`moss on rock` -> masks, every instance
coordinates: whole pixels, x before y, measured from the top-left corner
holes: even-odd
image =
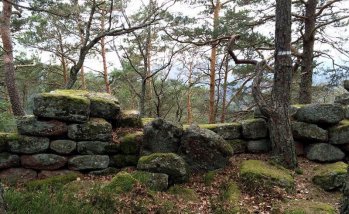
[[[312,179],[313,183],[314,183],[319,186],[323,189],[327,191],[333,190],[341,188],[344,184],[346,178],[348,165],[346,163],[342,162],[335,162],[337,163],[322,165],[320,166],[315,169],[313,178]]]
[[[136,171],[130,174],[141,183],[151,190],[156,191],[163,191],[167,189],[168,187],[168,175],[161,173],[153,173],[142,171]]]
[[[246,186],[251,187],[257,189],[261,187],[265,188],[270,189],[274,186],[278,186],[286,189],[286,191],[290,192],[294,190],[295,186],[294,180],[290,172],[284,168],[271,165],[263,161],[257,160],[247,160],[241,163],[240,175],[242,180]]]
[[[195,191],[191,189],[184,187],[180,185],[175,185],[171,187],[170,187],[168,191],[167,192],[171,194],[175,195],[180,198],[186,201],[197,201],[199,198]]]
[[[126,135],[120,139],[119,150],[124,154],[139,154],[140,147],[143,139],[143,132],[138,131],[140,132],[131,133]]]
[[[123,193],[130,192],[134,186],[137,182],[137,180],[130,174],[126,172],[119,172],[118,174],[114,176],[110,183],[109,183],[102,188],[102,191],[105,191],[111,193],[119,194]]]
[[[70,139],[77,140],[86,141],[84,140],[93,141],[111,141],[112,139],[112,128],[111,124],[106,121],[105,119],[99,118],[91,118],[88,122],[81,124],[72,124],[68,126],[68,136]]]
[[[281,208],[280,212],[282,213],[289,214],[334,214],[336,213],[336,209],[332,206],[328,204],[324,203],[311,201],[303,200],[299,200],[297,201],[293,201],[289,202]]]
[[[339,124],[329,129],[329,143],[336,145],[345,144],[349,143],[349,120],[341,120]]]

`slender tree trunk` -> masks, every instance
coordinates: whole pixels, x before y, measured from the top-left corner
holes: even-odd
[[[63,41],[61,33],[58,33],[59,43],[59,47],[61,54],[61,61],[63,73],[63,76],[64,84],[67,84],[68,81],[67,72],[68,74],[66,62],[64,55],[64,52]]]
[[[145,115],[145,110],[146,94],[146,85],[147,83],[146,78],[142,78],[141,91],[140,103],[139,105],[140,111],[139,109],[140,113],[140,117],[144,117]]]
[[[212,47],[211,51],[210,64],[210,88],[209,107],[209,123],[215,123],[215,116],[216,118],[215,111],[215,70],[216,66],[217,48],[215,44],[213,44]],[[221,5],[220,0],[217,0],[215,5],[214,7],[213,26],[213,39],[217,38],[217,30],[219,23],[219,14],[221,7]]]
[[[193,64],[193,60],[191,60],[189,65],[189,69],[188,84],[187,101],[187,122],[188,124],[192,124],[193,120],[192,109],[191,101],[192,87],[193,82],[192,81]]]
[[[276,4],[276,19],[275,42],[275,50],[276,48],[275,59],[274,84],[272,92],[272,99],[274,111],[272,113],[269,118],[270,136],[272,144],[273,152],[277,160],[289,168],[293,168],[297,167],[297,159],[291,127],[289,115],[291,85],[292,81],[292,73],[291,44],[291,0],[278,0]]]
[[[306,5],[306,12],[305,16],[307,17],[305,20],[305,25],[304,27],[305,31],[303,37],[303,53],[301,71],[301,78],[299,96],[299,103],[303,104],[307,104],[311,103],[312,99],[312,87],[313,67],[314,67],[313,63],[314,53],[313,55],[315,39],[315,34],[316,14],[315,16],[318,0],[308,0],[305,5]]]
[[[78,0],[74,0],[74,3],[76,7],[76,16],[78,24],[78,28],[80,39],[81,45],[85,44],[84,43],[84,30],[83,25],[81,19],[80,12],[80,8],[78,4]],[[82,89],[86,90],[86,85],[85,74],[83,64],[83,62],[80,69],[80,76],[82,85]],[[71,80],[70,81],[71,83]]]
[[[151,50],[152,46],[151,41],[151,28],[149,25],[148,30],[148,32],[146,42],[146,62],[147,60],[146,69],[146,73],[147,77],[151,76]],[[151,117],[153,113],[152,110],[151,106],[152,100],[152,91],[153,85],[152,87],[152,82],[151,78],[149,78],[147,79],[146,88],[146,98],[148,105],[149,109],[148,116]]]
[[[80,72],[80,76],[82,84],[82,89],[86,90],[87,89],[86,84],[85,76],[84,67],[81,67]]]
[[[103,64],[103,74],[106,90],[106,92],[110,94],[111,93],[109,80],[108,76],[108,72],[106,58],[105,42],[105,38],[103,36],[101,39],[101,53]],[[101,16],[101,31],[104,32],[105,19],[104,17],[105,15],[104,10],[102,10]]]
[[[224,77],[223,90],[222,107],[221,118],[220,122],[223,123],[225,122],[226,112],[226,101],[227,91],[227,87],[228,83],[227,85],[229,66],[228,67],[229,63],[229,57],[228,55],[226,56],[225,67]]]
[[[14,64],[13,49],[11,36],[10,21],[12,13],[12,4],[6,1],[2,1],[3,7],[2,16],[0,20],[1,37],[3,45],[4,53],[3,57],[4,63],[4,71],[5,81],[6,87],[8,92],[13,113],[16,116],[21,116],[25,115],[24,109],[20,97],[16,83],[15,76],[15,69]]]

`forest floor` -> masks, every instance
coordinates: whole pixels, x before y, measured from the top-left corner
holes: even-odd
[[[304,158],[300,157],[298,162],[302,173],[294,174],[296,185],[296,193],[289,194],[279,188],[264,191],[263,187],[256,190],[252,190],[246,187],[240,182],[239,169],[242,161],[251,159],[268,161],[269,155],[242,154],[232,156],[230,160],[230,164],[222,170],[218,170],[213,173],[199,174],[194,174],[187,183],[175,186],[166,192],[154,192],[147,190],[143,185],[136,185],[130,192],[121,194],[116,197],[98,194],[98,187],[109,182],[113,176],[93,176],[87,175],[80,177],[74,181],[56,189],[49,189],[29,190],[23,186],[5,188],[5,199],[8,204],[9,213],[236,213],[229,211],[229,203],[224,201],[224,191],[227,183],[232,182],[236,183],[240,191],[240,197],[237,205],[241,213],[258,213],[262,214],[273,213],[282,213],[276,208],[282,206],[287,206],[287,201],[294,200],[305,200],[315,202],[324,202],[338,208],[341,195],[341,192],[327,192],[314,185],[311,180],[314,168],[320,164],[309,161]],[[133,171],[133,168],[127,168],[126,171]]]

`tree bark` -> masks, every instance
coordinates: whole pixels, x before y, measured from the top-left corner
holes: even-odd
[[[141,91],[140,103],[139,105],[140,111],[139,109],[140,113],[140,117],[144,117],[145,115],[145,109],[146,93],[146,86],[147,82],[146,78],[142,78]]]
[[[68,74],[67,70],[66,59],[65,61],[64,52],[63,41],[61,33],[58,33],[59,40],[59,44],[61,60],[62,68],[63,72],[63,76],[64,84],[67,84],[68,81],[67,72]]]
[[[306,14],[305,25],[304,27],[305,31],[303,37],[303,52],[302,59],[301,74],[301,78],[299,96],[299,103],[304,104],[310,104],[312,100],[312,87],[313,67],[314,69],[313,60],[314,56],[313,51],[314,51],[315,35],[316,13],[316,8],[319,0],[308,0],[305,4],[306,10]]]
[[[4,63],[4,71],[5,81],[6,87],[8,92],[13,113],[16,116],[21,116],[25,115],[24,109],[20,97],[16,83],[15,76],[15,69],[14,64],[13,49],[11,36],[10,21],[12,13],[12,4],[7,1],[2,1],[3,7],[2,16],[0,20],[1,28],[1,37],[3,45],[4,53],[3,57]]]
[[[109,80],[108,76],[108,72],[106,58],[105,41],[105,37],[101,38],[101,53],[103,64],[103,74],[106,90],[106,92],[110,94],[111,93]],[[105,19],[104,15],[105,16],[104,10],[102,10],[101,17],[101,31],[104,32]]]
[[[291,44],[291,0],[278,0],[276,4],[276,19],[275,42],[275,60],[274,83],[272,94],[272,99],[274,111],[269,117],[270,135],[274,154],[277,160],[289,168],[293,168],[297,167],[297,159],[291,127],[289,115],[290,97],[292,78],[292,73]]]
[[[189,69],[188,84],[187,101],[187,122],[188,124],[192,124],[193,120],[192,109],[191,101],[192,87],[193,82],[192,81],[193,65],[193,60],[191,60],[189,64]]]
[[[225,122],[226,112],[226,104],[227,88],[227,83],[229,70],[228,68],[229,62],[228,64],[229,60],[229,56],[228,55],[226,56],[225,65],[224,79],[223,86],[223,90],[222,107],[221,118],[220,122],[223,123]]]
[[[210,60],[210,88],[209,107],[209,123],[216,123],[215,119],[216,115],[215,114],[215,71],[216,65],[217,49],[216,44],[213,44],[212,46]],[[217,0],[215,5],[214,6],[213,26],[213,38],[211,39],[215,39],[218,37],[217,33],[219,22],[219,13],[221,8],[221,4],[220,0]]]

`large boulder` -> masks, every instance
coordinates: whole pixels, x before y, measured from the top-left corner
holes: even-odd
[[[310,160],[321,162],[332,162],[341,161],[345,156],[345,154],[338,148],[330,144],[324,143],[317,143],[319,144],[315,144],[311,145],[307,148],[306,157]]]
[[[334,103],[340,104],[343,105],[349,105],[349,93],[344,93],[346,94],[342,94],[335,97]]]
[[[68,131],[68,126],[63,122],[55,120],[39,120],[34,116],[23,116],[25,117],[18,118],[17,121],[17,129],[19,133],[24,135],[41,136],[45,137],[54,136],[58,136],[65,135]]]
[[[322,125],[332,125],[337,123],[344,119],[344,110],[340,105],[332,104],[311,104],[309,105],[305,105],[299,109],[298,110],[295,117],[299,121],[308,123],[312,123]]]
[[[84,141],[111,141],[112,139],[112,127],[110,123],[109,123],[105,120],[101,118],[91,118],[88,122],[81,124],[72,124],[68,126],[68,136],[70,139]]]
[[[39,94],[34,97],[34,107],[33,111],[34,115],[40,118],[48,118],[55,119],[72,122],[85,122],[89,119],[90,111],[90,100],[82,95],[89,93],[87,91],[71,90],[58,90],[49,93],[45,93]]]
[[[59,154],[70,154],[74,152],[76,150],[77,144],[75,141],[67,140],[57,140],[50,142],[50,149]]]
[[[0,153],[0,169],[2,169],[14,167],[18,167],[20,164],[20,159],[18,155],[8,153],[4,152],[6,153]]]
[[[295,183],[290,171],[281,167],[271,165],[263,161],[257,160],[247,160],[242,162],[240,170],[240,177],[246,186],[253,189],[257,188],[266,188],[271,189],[275,186],[281,187],[286,189],[286,191],[291,192],[295,189]]]
[[[227,140],[227,143],[232,147],[234,154],[236,154],[245,153],[247,149],[247,141],[240,139],[236,139],[232,140]]]
[[[349,144],[349,120],[342,120],[339,124],[329,129],[329,143],[336,145],[343,144]]]
[[[8,184],[16,184],[17,182],[21,183],[25,183],[29,181],[37,178],[37,173],[36,171],[31,169],[17,168],[8,168],[10,169],[6,169],[0,172],[0,180],[5,183]]]
[[[199,127],[202,128],[208,129],[216,133],[226,140],[231,140],[241,138],[242,132],[242,127],[240,123],[226,123],[222,124],[200,124]]]
[[[70,158],[68,161],[68,168],[72,170],[91,170],[104,169],[108,167],[109,163],[109,156],[105,155],[81,155]]]
[[[127,127],[142,128],[143,126],[142,117],[141,119],[140,112],[136,110],[123,110],[118,116],[115,121],[115,127]]]
[[[133,132],[135,133],[131,133],[127,134],[119,139],[120,143],[119,144],[119,152],[125,154],[129,154],[138,155],[140,151],[141,146],[143,141],[143,132]]]
[[[251,119],[242,121],[242,133],[244,138],[247,139],[257,139],[266,138],[268,135],[268,130],[266,121],[263,119],[260,118],[256,119]]]
[[[36,154],[34,155],[22,155],[21,158],[21,165],[25,168],[27,168],[39,170],[55,170],[63,167],[67,162],[67,158],[65,157],[54,154]]]
[[[247,151],[251,153],[266,153],[270,151],[271,151],[271,144],[270,140],[266,139],[261,139],[259,140],[251,140],[247,142]]]
[[[314,175],[312,179],[313,183],[314,183],[319,186],[323,189],[327,191],[331,191],[333,190],[340,189],[344,185],[347,174],[347,169],[348,165],[343,162],[337,162],[330,164],[322,165],[316,168],[314,172]]]
[[[110,142],[96,141],[81,141],[77,143],[77,150],[79,154],[87,154],[91,155],[96,154],[109,154],[109,153],[108,149],[111,143]]]
[[[90,113],[91,117],[98,117],[110,120],[115,119],[116,119],[120,112],[120,106],[119,102],[117,98],[107,93],[100,93],[90,92],[86,94],[86,96],[90,101],[91,102],[90,109]]]
[[[299,122],[293,121],[292,124],[292,133],[295,140],[303,141],[308,142],[326,142],[328,139],[328,132],[314,124],[305,123],[303,122]]]
[[[142,171],[136,171],[131,173],[132,177],[133,177],[141,183],[151,190],[156,191],[163,191],[167,190],[168,186],[168,180],[169,176],[167,174],[161,173],[154,173]]]
[[[144,133],[142,149],[142,154],[149,154],[158,152],[162,153],[163,152],[172,152],[176,153],[178,150],[183,132],[183,128],[179,125],[162,119],[158,118],[147,124],[144,128]]]
[[[173,153],[154,153],[148,156],[142,156],[139,160],[137,165],[137,169],[140,170],[152,172],[157,173],[163,173],[169,175],[169,178],[171,182],[176,183],[180,183],[184,182],[188,180],[188,172],[187,165],[183,158]]]
[[[216,169],[221,168],[227,165],[229,159],[233,154],[233,150],[231,146],[220,136],[214,132],[207,129],[202,129],[197,126],[191,125],[185,132],[182,138],[181,143],[179,154],[185,159],[191,169],[195,171],[208,170],[212,170]]]
[[[10,152],[17,153],[29,154],[33,154],[46,151],[49,147],[49,140],[48,138],[38,137],[33,137],[21,135],[18,135],[17,138],[11,139],[8,143],[8,149]]]

